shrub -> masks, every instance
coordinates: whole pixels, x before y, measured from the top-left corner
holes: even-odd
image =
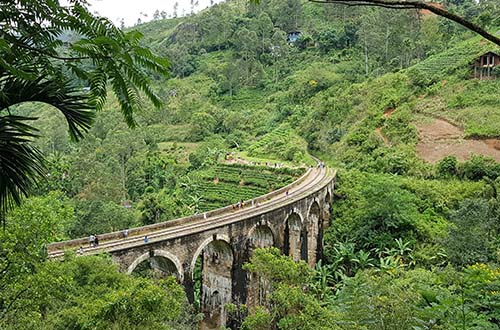
[[[446,178],[451,177],[458,175],[458,162],[455,156],[447,156],[441,160],[437,165],[437,175],[440,177]]]
[[[460,172],[462,177],[470,180],[480,180],[486,177],[491,179],[495,179],[500,176],[500,164],[496,162],[492,159],[481,156],[473,156],[470,160],[465,162],[461,164],[460,168]]]

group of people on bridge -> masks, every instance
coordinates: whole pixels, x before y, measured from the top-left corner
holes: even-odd
[[[91,248],[96,247],[99,245],[99,238],[97,234],[93,234],[89,236],[88,241],[89,239],[89,244]],[[124,239],[128,238],[129,234],[129,230],[128,229],[124,229],[122,232],[122,238]],[[80,246],[78,250],[78,254],[81,255],[82,255],[84,251],[84,247],[82,246]],[[144,238],[144,243],[149,243],[150,238],[146,235]]]
[[[92,235],[89,236],[89,241],[90,247],[95,247],[99,245],[99,239],[97,235],[92,234]]]
[[[99,237],[95,234],[89,235],[89,244],[91,248],[99,246]],[[237,204],[233,204],[232,207],[233,211],[242,209],[246,206],[245,202],[242,198]],[[122,238],[126,239],[129,235],[129,230],[125,228],[122,232]],[[251,203],[251,207],[260,207],[260,202],[256,202],[252,198]],[[325,168],[325,163],[321,162],[316,166],[319,168]],[[144,238],[144,243],[149,243],[149,237],[146,235]],[[83,254],[83,248],[81,245],[77,253]],[[206,221],[207,217],[207,212],[203,213],[203,217]],[[289,193],[287,189],[284,196],[288,197]]]
[[[245,203],[244,200],[240,200],[237,204],[233,205],[233,210],[239,209],[243,209],[245,207]],[[252,199],[252,204],[254,203]]]
[[[244,200],[240,200],[237,204],[233,204],[232,207],[233,210],[241,210],[241,209],[245,208],[246,204]],[[253,200],[251,200],[251,207],[258,207],[260,206],[260,202],[256,202]]]

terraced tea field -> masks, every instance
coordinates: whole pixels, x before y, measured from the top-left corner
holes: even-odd
[[[248,200],[267,193],[289,184],[305,172],[303,169],[278,168],[278,169],[261,166],[234,165],[220,164],[215,167],[198,171],[196,172],[197,182],[197,190],[201,199],[199,205],[199,209],[203,212],[236,203],[241,200]]]

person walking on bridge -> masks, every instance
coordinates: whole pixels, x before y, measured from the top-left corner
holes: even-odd
[[[89,241],[90,247],[94,247],[96,238],[94,235],[90,235],[89,237]]]

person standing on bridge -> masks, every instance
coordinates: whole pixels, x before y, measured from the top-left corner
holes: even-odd
[[[127,238],[129,233],[128,229],[125,229],[123,232],[123,237],[126,238]]]
[[[95,245],[95,241],[96,237],[94,235],[90,235],[89,237],[89,241],[90,247],[93,247]]]
[[[149,241],[149,237],[146,235],[144,238],[144,243],[148,243]]]
[[[96,246],[100,245],[99,244],[99,240],[97,235],[95,235],[95,241],[94,239],[95,245]]]

